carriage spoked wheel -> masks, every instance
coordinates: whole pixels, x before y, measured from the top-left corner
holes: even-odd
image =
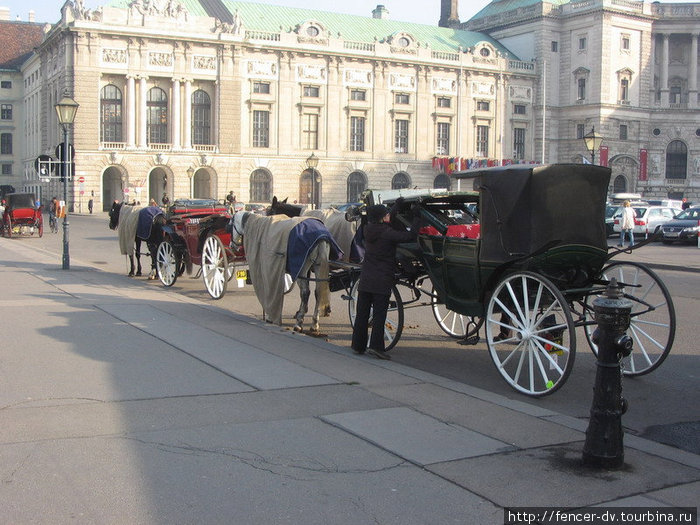
[[[622,372],[628,376],[637,376],[647,374],[660,366],[670,352],[675,336],[676,322],[674,305],[670,293],[664,284],[654,272],[643,264],[631,262],[615,262],[604,268],[601,273],[603,279],[608,280],[614,277],[618,282],[626,285],[623,289],[624,297],[633,303],[629,328],[627,332],[633,339],[632,354],[622,359]],[[593,352],[597,355],[597,346],[590,340],[597,325],[586,326],[586,337]],[[585,300],[585,312],[593,316],[593,302],[596,296],[587,296]]]
[[[37,226],[38,236],[41,238],[43,235],[43,218],[40,214],[38,221],[37,222]]]
[[[220,299],[225,294],[228,280],[228,262],[226,252],[222,241],[215,235],[209,235],[205,241],[202,250],[201,272],[206,289],[213,299]]]
[[[385,351],[391,350],[398,342],[402,333],[404,321],[404,311],[403,302],[396,286],[393,286],[391,292],[384,329]],[[351,327],[355,325],[359,279],[357,279],[351,287],[349,297],[348,308]],[[372,327],[372,315],[370,312],[369,326]]]
[[[156,260],[156,266],[159,279],[164,286],[169,287],[173,286],[181,273],[180,270],[181,264],[171,241],[165,240],[158,245]]]
[[[489,301],[486,318],[486,330],[487,344],[493,361],[503,378],[515,389],[530,396],[539,397],[553,393],[564,384],[572,369],[575,357],[575,328],[570,309],[562,294],[550,280],[533,272],[519,272],[504,278],[496,287]]]
[[[483,317],[475,317],[463,315],[451,310],[447,309],[445,305],[438,300],[434,287],[431,292],[431,306],[433,314],[440,328],[448,335],[453,338],[462,339],[467,337],[471,337],[477,334],[484,321]]]
[[[12,221],[10,217],[8,215],[5,227],[6,229],[6,235],[11,238],[12,236],[12,230],[13,226],[12,225]]]

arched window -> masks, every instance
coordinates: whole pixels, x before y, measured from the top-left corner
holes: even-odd
[[[403,172],[399,172],[393,175],[391,189],[404,189],[410,187],[410,180],[409,175]]]
[[[168,142],[168,101],[166,93],[158,87],[154,87],[149,90],[147,96],[147,118],[148,144],[164,144]]]
[[[271,192],[271,175],[267,170],[261,169],[257,169],[251,174],[250,185],[250,202],[259,203],[267,203],[272,201]]]
[[[210,132],[211,126],[211,103],[209,95],[204,90],[196,90],[192,95],[192,144],[199,145],[206,145],[211,144]]]
[[[122,116],[122,92],[114,85],[110,84],[103,87],[101,91],[101,127],[100,142],[122,142],[122,131],[123,127]]]
[[[666,178],[671,179],[685,179],[687,175],[687,148],[684,142],[679,140],[675,140],[668,145],[666,153]]]
[[[627,193],[627,182],[626,178],[622,175],[618,175],[614,180],[613,189],[613,193]]]
[[[361,172],[355,171],[348,176],[347,183],[347,202],[359,202],[361,195],[367,187],[367,180],[365,175]]]
[[[436,189],[441,189],[450,190],[450,179],[446,174],[442,173],[436,176],[433,183],[433,187]]]

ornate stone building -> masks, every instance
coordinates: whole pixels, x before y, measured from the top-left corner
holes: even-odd
[[[114,0],[111,5],[89,12],[78,0],[64,4],[59,22],[53,26],[24,67],[25,76],[36,74],[42,79],[39,92],[25,92],[29,121],[40,120],[42,135],[25,159],[26,184],[37,184],[33,163],[36,154],[52,153],[61,136],[53,107],[66,90],[80,104],[74,128],[76,175],[69,189],[79,207],[93,191],[97,210],[124,196],[147,203],[149,198],[222,197],[231,190],[244,202],[268,202],[273,195],[306,204],[312,199],[321,206],[355,200],[364,188],[449,186],[448,170],[478,163],[526,162],[536,158],[534,96],[538,73],[533,62],[519,60],[515,53],[482,33],[389,20],[386,9],[379,5],[370,18],[241,2],[226,3],[206,1],[182,3],[176,1]],[[306,162],[312,154],[320,160],[314,170]],[[55,193],[55,182],[43,183],[46,192]]]
[[[470,20],[462,24],[463,28],[487,33],[522,58],[536,60],[539,74],[536,99],[537,149],[543,149],[545,162],[576,162],[588,156],[581,137],[593,128],[603,136],[603,146],[595,157],[613,168],[612,191],[636,191],[647,196],[683,198],[696,202],[700,201],[700,102],[698,98],[698,42],[700,31],[700,4],[645,2],[622,0],[591,0],[554,2],[521,0],[516,2],[492,2]]]

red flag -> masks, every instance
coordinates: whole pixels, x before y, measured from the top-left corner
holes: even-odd
[[[599,153],[600,151],[600,165],[603,166],[607,167],[608,165],[609,146],[600,146]]]

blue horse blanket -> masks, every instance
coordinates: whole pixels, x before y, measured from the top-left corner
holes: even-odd
[[[149,206],[140,210],[138,220],[136,234],[137,237],[143,240],[148,240],[150,237],[154,219],[158,216],[164,214],[161,208],[153,206]]]
[[[331,247],[330,260],[341,260],[344,254],[322,221],[317,220],[307,220],[300,222],[292,228],[289,234],[287,249],[287,259],[286,270],[295,282],[301,269],[308,255],[318,242],[324,239],[329,241]]]

